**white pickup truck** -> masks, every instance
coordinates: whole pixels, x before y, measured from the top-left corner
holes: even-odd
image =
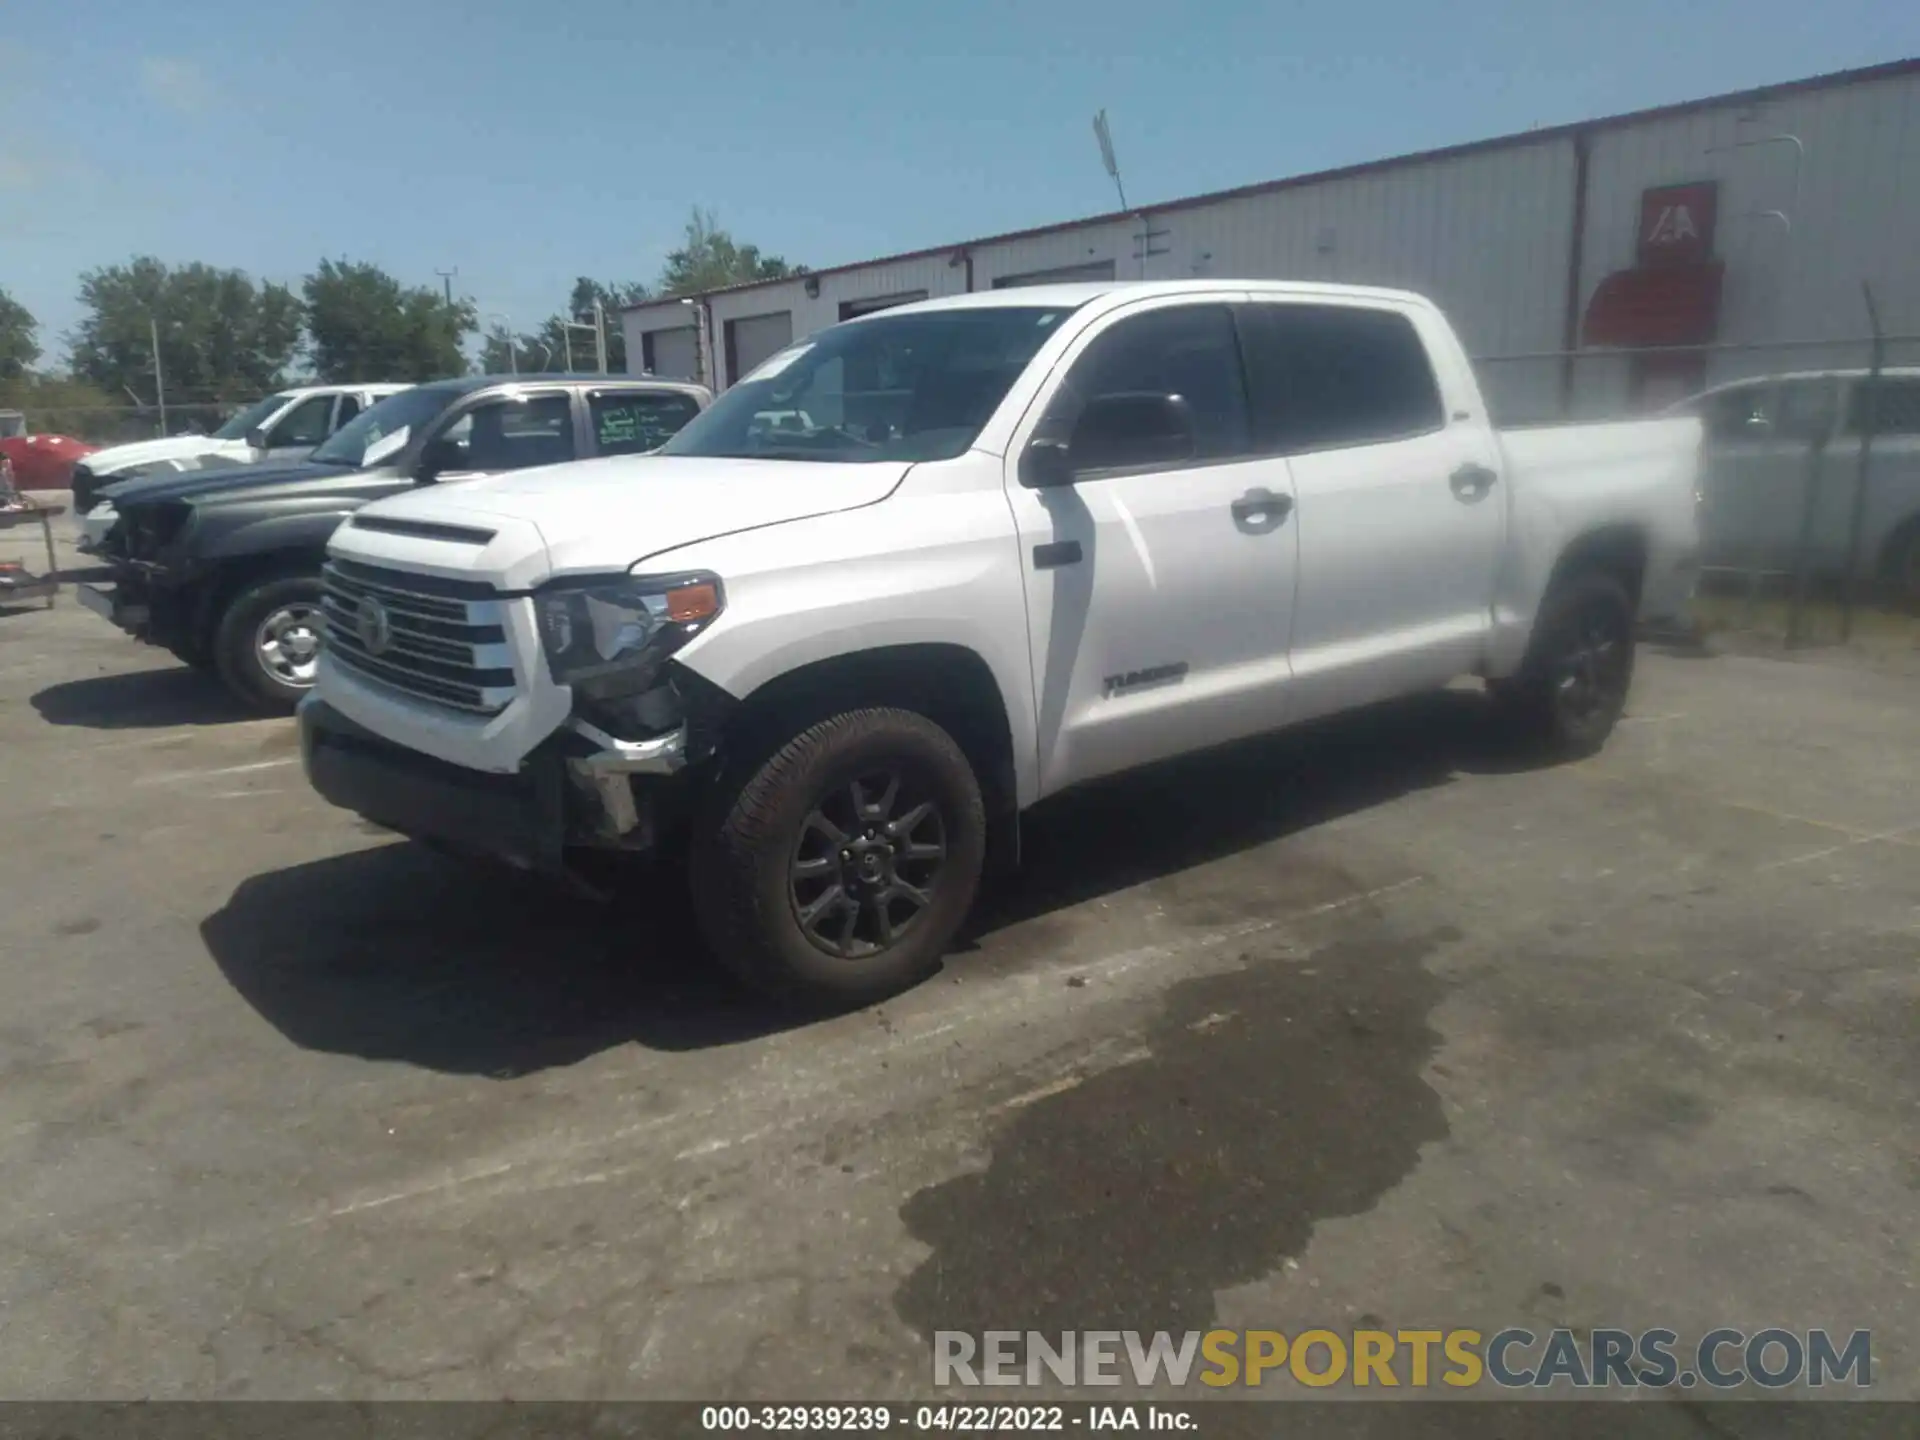
[[[652,455],[593,461],[407,494],[362,507],[331,538],[318,684],[299,709],[306,773],[324,797],[392,829],[452,848],[560,873],[582,849],[685,853],[699,922],[719,958],[750,983],[786,997],[845,1000],[885,994],[934,970],[973,901],[988,856],[1017,854],[1018,815],[1041,799],[1095,778],[1477,673],[1542,740],[1575,755],[1598,748],[1624,708],[1637,619],[1677,615],[1694,588],[1700,422],[1689,418],[1495,432],[1462,347],[1436,306],[1405,292],[1319,285],[1210,281],[1004,290],[909,305],[821,331],[777,354]]]

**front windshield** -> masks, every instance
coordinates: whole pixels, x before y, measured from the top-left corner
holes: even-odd
[[[998,306],[976,309],[951,309],[876,318],[834,326],[775,355],[674,436],[658,453],[666,455],[865,462],[938,460],[956,457],[971,445],[1007,391],[1071,307]]]
[[[236,414],[216,430],[212,438],[224,441],[243,440],[250,430],[263,423],[293,398],[290,393],[283,392],[268,396]]]
[[[395,453],[458,398],[458,392],[450,388],[418,387],[400,392],[377,403],[361,413],[311,453],[310,460],[359,468],[366,462],[366,456],[378,445],[375,460]]]

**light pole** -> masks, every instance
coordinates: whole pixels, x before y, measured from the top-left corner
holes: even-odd
[[[165,438],[167,434],[167,411],[164,386],[164,380],[157,326],[157,320],[150,312],[149,321],[151,350],[156,376],[156,390],[161,438]]]

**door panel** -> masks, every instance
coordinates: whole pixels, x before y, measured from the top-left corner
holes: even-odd
[[[1475,436],[1446,431],[1428,437],[1294,456],[1290,462],[1299,499],[1300,582],[1292,638],[1301,714],[1320,714],[1443,683],[1474,666],[1483,652],[1490,627],[1494,571],[1503,534],[1504,499],[1496,484],[1476,500],[1465,498],[1451,477],[1470,466],[1493,473]]]
[[[1803,524],[1812,444],[1830,432],[1838,399],[1831,382],[1769,382],[1723,391],[1708,397],[1703,410],[1708,442],[1702,480],[1702,559],[1708,566],[1786,572],[1793,566]],[[1835,478],[1840,458],[1830,452],[1823,459],[1820,484],[1824,496],[1838,494]]]
[[[1452,420],[1419,331],[1405,314],[1390,307],[1258,300],[1241,312],[1250,390],[1264,447],[1287,455],[1298,506],[1299,579],[1291,642],[1295,716],[1322,713],[1444,682],[1478,663],[1490,629],[1492,598],[1507,509],[1498,443],[1483,419]]]
[[[1292,486],[1285,461],[1250,456],[1246,412],[1230,313],[1224,304],[1183,301],[1134,307],[1076,347],[1037,424],[1020,435],[1009,459],[1008,485],[1026,579],[1043,792],[1284,724],[1288,673],[1287,644],[1295,565]],[[1092,401],[1115,396],[1176,396],[1191,419],[1191,455],[1170,461],[1150,443],[1142,450],[1162,458],[1130,467],[1109,435],[1101,468],[1043,488],[1021,483],[1023,447],[1033,438],[1094,451],[1081,424]]]

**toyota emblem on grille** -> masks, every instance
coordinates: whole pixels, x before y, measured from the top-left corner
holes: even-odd
[[[379,656],[389,648],[392,638],[391,620],[386,609],[375,597],[367,596],[360,599],[355,620],[355,628],[360,641],[370,655]]]

